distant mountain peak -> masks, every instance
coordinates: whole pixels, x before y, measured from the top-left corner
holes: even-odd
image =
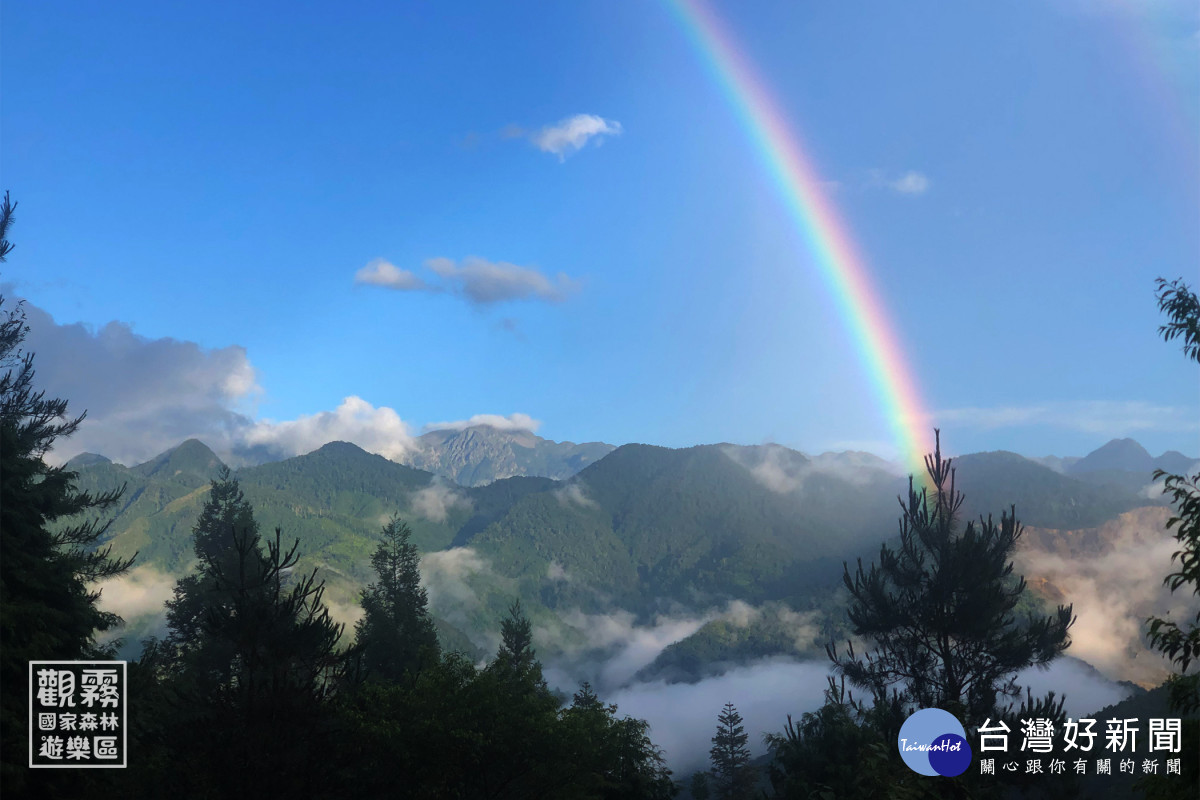
[[[210,479],[224,464],[209,447],[195,438],[186,440],[181,444],[162,453],[148,461],[133,467],[133,470],[147,476],[156,476],[169,478],[178,475],[198,476]]]
[[[311,453],[324,453],[328,454],[343,453],[366,453],[368,452],[354,443],[342,440],[338,440],[325,443]]]
[[[435,473],[464,486],[480,486],[500,479],[519,476],[545,477],[559,480],[569,478],[615,449],[612,445],[597,442],[580,444],[548,440],[524,429],[504,429],[482,424],[461,428],[450,428],[430,431],[417,438],[417,448],[399,459],[404,464]]]
[[[97,453],[84,452],[73,457],[65,463],[65,468],[69,470],[75,470],[90,466],[101,464],[112,464],[111,459]]]
[[[1154,468],[1154,459],[1142,445],[1130,438],[1114,439],[1093,451],[1070,467],[1070,473],[1074,474],[1106,470],[1116,470],[1138,472],[1151,472]]]

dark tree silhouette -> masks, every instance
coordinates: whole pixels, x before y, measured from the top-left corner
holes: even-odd
[[[579,790],[596,792],[594,796],[610,800],[622,798],[640,798],[647,800],[674,797],[675,789],[661,752],[651,741],[648,734],[648,722],[630,717],[617,718],[617,705],[605,705],[586,681],[573,697],[571,705],[560,713],[559,735],[566,748],[558,756],[560,772],[571,780],[563,786],[572,785]]]
[[[719,800],[742,800],[753,796],[755,779],[750,763],[750,754],[747,746],[748,736],[745,731],[742,718],[732,703],[726,703],[718,717],[717,731],[712,740],[710,756],[713,795]]]
[[[233,680],[234,660],[233,643],[204,636],[204,626],[212,614],[226,613],[234,601],[227,587],[222,586],[218,576],[232,574],[239,566],[238,537],[255,545],[245,555],[252,563],[248,564],[247,581],[262,571],[261,554],[257,547],[259,540],[259,528],[250,505],[245,499],[238,482],[227,467],[222,467],[217,477],[211,481],[208,498],[193,528],[193,547],[201,568],[177,581],[173,598],[166,603],[168,628],[167,651],[173,659],[185,663],[202,691],[213,691]]]
[[[532,641],[532,625],[524,614],[519,598],[510,606],[508,615],[501,623],[501,642],[495,659],[489,667],[490,670],[511,680],[528,681],[533,685],[545,688],[540,664],[537,660]]]
[[[316,572],[295,576],[298,542],[285,551],[278,528],[263,550],[257,523],[235,477],[226,468],[215,481],[194,530],[197,572],[180,580],[168,608],[169,633],[164,648],[151,643],[143,660],[158,662],[171,693],[168,749],[178,761],[173,767],[181,790],[197,795],[283,797],[320,795],[323,779],[329,777],[326,760],[332,749],[331,711],[325,701],[343,677],[345,657],[337,648],[343,626],[334,623],[322,601],[324,586],[316,581]]]
[[[881,701],[893,690],[903,708],[937,707],[977,724],[997,713],[1003,699],[1017,700],[1016,672],[1031,666],[1045,666],[1064,652],[1069,643],[1068,631],[1074,620],[1071,607],[1060,606],[1054,615],[1018,620],[1013,611],[1026,588],[1023,578],[1013,581],[1011,556],[1023,531],[1012,507],[996,524],[990,517],[958,527],[958,513],[964,498],[955,488],[951,461],[940,456],[940,432],[935,431],[937,447],[925,460],[934,496],[924,489],[917,493],[910,478],[907,504],[901,500],[900,547],[882,546],[878,562],[865,569],[860,559],[853,577],[846,566],[843,580],[852,597],[848,614],[855,634],[869,640],[873,649],[858,657],[852,645],[841,655],[831,645],[826,649],[839,674]]]
[[[428,614],[427,592],[420,586],[419,553],[410,540],[411,531],[407,524],[394,517],[383,530],[383,538],[371,558],[378,580],[362,592],[363,617],[356,626],[356,636],[364,676],[368,679],[398,681],[410,673],[416,674],[423,666],[436,661],[439,654],[435,628]]]
[[[85,417],[69,418],[67,400],[50,398],[35,388],[34,354],[20,350],[29,329],[21,302],[4,309],[5,297],[0,297],[0,408],[0,731],[3,766],[0,778],[5,789],[18,797],[28,786],[70,781],[64,776],[34,778],[27,766],[27,673],[29,660],[74,660],[92,657],[111,657],[111,651],[97,646],[97,635],[115,628],[122,620],[97,608],[100,592],[89,587],[90,582],[124,573],[134,559],[112,559],[109,547],[97,547],[109,525],[90,515],[113,506],[124,490],[95,495],[75,490],[76,473],[61,466],[52,468],[42,459],[57,440],[74,434]],[[8,238],[16,206],[6,192],[0,207],[0,262],[14,249]]]

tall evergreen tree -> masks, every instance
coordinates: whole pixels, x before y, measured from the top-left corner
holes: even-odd
[[[176,691],[173,751],[184,758],[191,790],[198,796],[215,789],[220,796],[319,796],[323,758],[331,749],[330,711],[324,702],[341,675],[344,659],[337,649],[343,626],[334,623],[322,601],[324,585],[316,581],[316,571],[299,577],[291,574],[297,562],[298,542],[285,551],[278,528],[263,550],[257,524],[235,478],[226,470],[212,483],[210,495],[194,530],[198,572],[180,580],[168,608],[169,633],[164,661],[168,684]]]
[[[712,789],[717,800],[744,800],[754,795],[755,776],[750,763],[750,753],[747,746],[748,736],[745,731],[742,718],[732,703],[726,703],[718,717],[717,731],[712,740],[713,745],[710,751]]]
[[[222,467],[217,477],[211,481],[208,497],[193,528],[193,546],[199,565],[198,571],[178,579],[172,600],[166,602],[168,628],[167,645],[170,657],[188,662],[190,673],[206,691],[233,680],[234,658],[233,643],[204,635],[204,626],[212,614],[226,612],[234,601],[228,586],[222,586],[220,575],[230,576],[243,565],[247,570],[245,578],[252,581],[263,571],[259,530],[252,508],[245,499],[238,480],[227,467]],[[239,566],[239,539],[248,545],[244,557],[250,562]]]
[[[1024,578],[1013,581],[1011,556],[1023,531],[1013,509],[1002,514],[998,525],[990,517],[958,527],[958,513],[964,498],[955,488],[952,462],[940,455],[940,432],[936,432],[937,447],[925,460],[933,495],[923,488],[918,494],[910,477],[907,503],[901,501],[900,547],[882,546],[878,562],[865,569],[860,559],[854,576],[846,567],[843,580],[852,597],[848,614],[855,634],[869,640],[873,649],[857,657],[852,646],[843,655],[828,647],[837,672],[879,700],[891,690],[897,692],[904,707],[937,707],[977,724],[996,714],[1001,699],[1019,697],[1015,673],[1028,667],[1046,665],[1065,651],[1073,618],[1071,608],[1060,606],[1054,615],[1017,620],[1013,611],[1025,589]]]
[[[1167,529],[1175,527],[1175,537],[1182,548],[1172,555],[1172,562],[1179,559],[1179,570],[1166,576],[1163,582],[1173,591],[1190,586],[1194,595],[1200,595],[1200,473],[1191,476],[1170,474],[1162,470],[1156,470],[1153,478],[1164,480],[1164,494],[1170,494],[1176,514],[1167,522]],[[1177,622],[1155,617],[1148,619],[1150,643],[1171,660],[1179,669],[1179,674],[1171,681],[1170,694],[1172,705],[1182,712],[1193,712],[1200,709],[1200,672],[1188,670],[1200,661],[1200,611],[1193,619],[1182,626]],[[1160,278],[1157,283],[1159,309],[1169,315],[1169,322],[1158,329],[1166,342],[1182,337],[1185,356],[1200,364],[1200,299],[1180,280],[1168,282]]]
[[[410,540],[411,531],[408,525],[394,517],[383,529],[382,539],[371,559],[378,580],[362,592],[363,617],[356,625],[356,635],[364,676],[369,679],[399,681],[407,674],[419,672],[422,666],[436,661],[439,654],[435,628],[428,614],[428,599],[426,591],[420,586],[419,553]]]
[[[4,309],[5,298],[0,297],[0,420],[0,731],[0,753],[4,754],[0,784],[15,797],[28,790],[35,781],[26,766],[27,734],[28,661],[33,660],[71,660],[112,655],[97,646],[96,636],[117,626],[121,619],[96,607],[99,594],[88,583],[124,573],[134,559],[112,559],[108,547],[97,547],[109,525],[90,515],[108,508],[120,498],[122,490],[96,495],[75,490],[76,473],[61,467],[50,467],[42,458],[57,440],[75,433],[85,416],[68,417],[66,400],[47,397],[35,388],[34,354],[20,350],[29,329],[21,303]],[[0,263],[14,247],[8,239],[16,206],[6,193],[0,205]],[[38,785],[55,780],[43,775],[36,781]]]
[[[495,659],[489,667],[493,672],[514,680],[526,680],[536,687],[545,688],[540,662],[536,658],[536,652],[533,647],[531,623],[525,615],[519,599],[510,606],[508,616],[501,622],[501,642]]]

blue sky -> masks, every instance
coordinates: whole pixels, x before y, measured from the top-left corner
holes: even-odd
[[[0,173],[20,206],[12,237],[17,245],[0,278],[32,307],[40,376],[90,418],[71,446],[136,461],[194,434],[226,450],[260,442],[299,452],[338,437],[393,455],[428,425],[496,414],[554,439],[665,444],[775,441],[810,452],[851,448],[896,454],[848,331],[748,138],[676,20],[661,2],[483,3],[361,3],[342,11],[318,5],[9,2],[3,8]],[[1200,13],[1190,1],[1006,3],[712,3],[794,126],[867,261],[933,418],[952,452],[1007,449],[1031,455],[1081,455],[1116,436],[1134,436],[1151,450],[1200,454],[1200,397],[1195,366],[1158,337],[1153,278],[1180,276],[1200,288]]]

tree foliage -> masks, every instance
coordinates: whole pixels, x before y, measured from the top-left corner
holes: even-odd
[[[865,569],[860,559],[853,577],[846,567],[843,580],[851,596],[849,616],[854,633],[870,642],[872,649],[858,657],[851,643],[843,655],[828,647],[837,672],[876,698],[895,690],[906,707],[939,707],[964,719],[981,721],[996,712],[1001,700],[1020,697],[1014,675],[1029,666],[1046,666],[1069,646],[1068,630],[1074,621],[1070,607],[1059,606],[1055,615],[1017,619],[1013,612],[1026,588],[1024,579],[1011,580],[1013,551],[1023,531],[1013,509],[1002,514],[998,525],[990,516],[959,528],[958,513],[964,498],[955,488],[951,460],[941,458],[939,431],[935,453],[925,458],[933,496],[924,488],[918,494],[910,476],[908,502],[901,501],[900,540],[898,548],[882,545],[878,562]]]
[[[892,709],[885,704],[867,705],[851,702],[843,679],[836,683],[831,677],[824,705],[815,711],[804,713],[797,724],[789,714],[783,732],[768,734],[766,739],[772,755],[767,774],[775,797],[800,800],[852,797],[904,797],[917,789],[922,781],[894,758],[894,749],[880,732],[890,729]]]
[[[419,553],[411,541],[411,529],[394,516],[382,531],[382,540],[370,559],[378,580],[362,592],[361,603],[365,615],[356,625],[356,640],[361,652],[360,656],[364,676],[371,679],[399,681],[438,657],[438,645],[435,628],[428,614],[428,598],[425,589],[420,586]]]
[[[740,714],[732,703],[726,703],[719,714],[716,734],[712,738],[710,756],[713,796],[719,800],[742,800],[753,796],[755,780],[754,772],[750,765],[750,753],[747,745],[748,739]]]
[[[27,669],[30,660],[74,660],[105,655],[106,651],[97,645],[97,635],[115,628],[122,620],[97,608],[100,592],[90,586],[92,582],[124,573],[134,560],[112,558],[109,548],[99,546],[109,526],[94,515],[111,507],[121,496],[123,489],[95,494],[75,489],[76,472],[48,465],[43,458],[57,440],[74,434],[86,416],[69,417],[67,400],[49,397],[35,386],[34,353],[21,350],[29,329],[21,302],[5,308],[6,298],[0,296],[0,407],[0,723],[4,786],[18,795],[34,780],[25,767]],[[0,205],[0,261],[4,261],[14,247],[8,238],[16,206],[6,193]],[[43,784],[57,780],[44,775],[35,782]]]
[[[1181,547],[1172,556],[1172,563],[1178,558],[1179,568],[1165,577],[1163,581],[1173,592],[1190,585],[1194,596],[1200,596],[1200,473],[1192,476],[1170,474],[1161,469],[1154,472],[1154,480],[1164,480],[1164,494],[1170,495],[1175,514],[1167,521],[1167,529],[1175,528],[1174,535]],[[1187,671],[1200,659],[1200,611],[1193,620],[1182,626],[1175,621],[1154,617],[1148,619],[1150,643],[1177,666],[1180,673],[1172,680],[1171,697],[1173,706],[1186,713],[1200,709],[1200,673]],[[1168,282],[1161,278],[1157,281],[1159,310],[1169,315],[1169,321],[1158,329],[1165,341],[1182,338],[1185,355],[1200,364],[1200,299],[1180,280]]]
[[[170,715],[167,748],[175,754],[182,789],[197,797],[214,790],[221,796],[247,795],[273,797],[316,792],[325,773],[320,762],[332,745],[332,716],[327,699],[343,675],[344,655],[337,649],[343,626],[332,622],[315,572],[294,576],[298,543],[285,550],[278,528],[264,549],[252,509],[243,496],[236,478],[226,468],[212,482],[208,499],[193,530],[198,570],[180,580],[166,611],[169,631],[164,647],[152,643],[142,661],[159,665],[167,693],[162,710]]]

